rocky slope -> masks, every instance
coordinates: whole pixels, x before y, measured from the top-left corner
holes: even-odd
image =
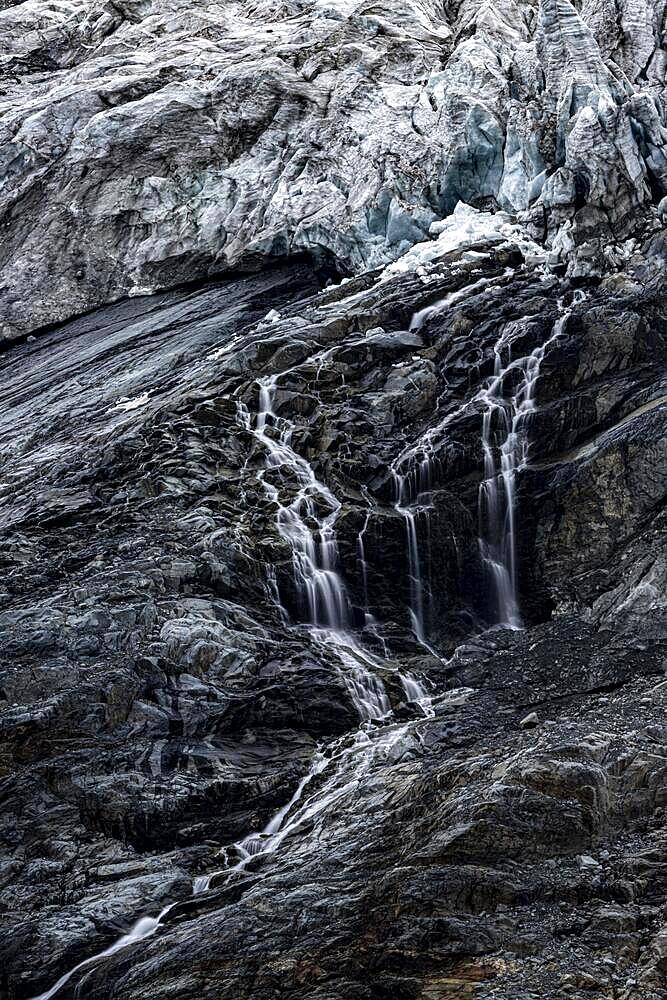
[[[624,270],[579,290],[546,270],[536,249],[506,220],[459,210],[437,241],[412,250],[397,266],[319,291],[307,266],[114,306],[5,353],[3,422],[4,630],[4,990],[12,998],[29,998],[111,943],[138,918],[176,903],[149,936],[83,968],[57,990],[59,996],[121,996],[404,997],[572,995],[659,996],[663,969],[665,557],[665,245],[659,236],[637,249]],[[537,407],[527,412],[527,462],[516,471],[517,595],[525,631],[487,630],[499,617],[497,598],[483,555],[484,415],[498,398],[508,408],[518,377],[543,344]],[[317,535],[333,506],[347,629],[309,628],[284,515],[302,491],[300,460],[313,472],[299,512]],[[361,688],[371,674],[384,686],[390,715],[357,731]],[[406,510],[413,510],[420,562],[423,642],[419,634]],[[245,858],[245,835],[260,830],[295,795],[276,842],[267,832]],[[433,705],[411,703],[407,676],[432,689]],[[409,486],[428,454],[430,479],[412,496]],[[503,388],[496,398],[486,391],[501,354]],[[209,888],[192,896],[193,879],[204,875]],[[493,445],[503,446],[504,424],[497,419]],[[271,442],[290,446],[273,462]]]
[[[443,0],[385,0],[381,3],[251,0],[217,5],[166,0],[25,0],[0,12],[1,253],[0,330],[9,339],[126,295],[170,287],[183,281],[304,251],[335,264],[341,273],[358,273],[399,256],[460,201],[517,212],[573,271],[599,272],[618,244],[653,215],[666,192],[664,6],[640,0],[602,0],[575,5],[565,0],[448,3]]]
[[[664,64],[661,5],[449,4],[64,4],[27,1],[0,12],[3,83],[3,324],[8,339],[124,297],[4,349],[0,359],[1,534],[0,642],[0,994],[4,999],[306,1000],[573,997],[650,1000],[667,997],[667,680],[667,435],[667,245],[661,219]]]

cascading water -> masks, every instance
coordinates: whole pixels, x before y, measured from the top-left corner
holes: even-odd
[[[352,636],[352,607],[339,567],[335,530],[340,504],[330,490],[318,481],[312,468],[291,446],[294,424],[276,415],[274,408],[278,375],[259,380],[259,412],[253,422],[246,407],[239,406],[240,419],[266,451],[266,467],[258,476],[277,509],[276,520],[279,533],[291,545],[296,583],[313,637],[335,652],[362,720],[387,718],[391,709],[383,684],[373,671],[380,664],[356,644]],[[496,367],[491,383],[464,406],[484,402],[483,438],[486,476],[480,491],[480,505],[484,503],[485,537],[479,540],[490,546],[495,531],[498,562],[504,572],[507,595],[503,613],[505,622],[520,621],[516,596],[515,478],[527,460],[529,415],[535,408],[535,392],[541,364],[549,345],[561,334],[567,315],[557,321],[549,339],[527,357],[503,366],[501,353],[509,345],[501,340],[496,346]],[[388,753],[413,724],[390,724],[382,729],[362,728],[353,736],[332,742],[326,753],[318,752],[308,773],[301,780],[292,796],[259,833],[252,833],[233,846],[237,863],[193,880],[193,895],[208,890],[214,878],[244,869],[252,858],[274,853],[292,834],[322,814],[355,787],[378,753]],[[405,520],[413,629],[417,639],[426,645],[429,578],[423,573],[424,537],[428,541],[436,436],[456,414],[450,414],[396,461],[392,470],[396,487],[395,508]],[[177,903],[173,903],[154,917],[143,916],[111,946],[75,966],[36,1000],[50,1000],[79,973],[85,975],[99,961],[153,936]],[[408,700],[420,703],[429,715],[431,700],[422,684],[410,674],[398,674]],[[290,485],[296,483],[296,495],[284,503],[271,473],[283,468]],[[519,374],[518,388],[510,401],[502,398],[503,381],[514,367]],[[366,562],[363,537],[368,519],[357,541],[367,606],[368,604]],[[269,589],[279,605],[276,580],[269,572]],[[504,511],[490,523],[488,511]],[[502,442],[494,441],[500,426]]]
[[[143,917],[138,920],[129,931],[107,948],[93,956],[81,962],[66,973],[47,991],[31,1000],[50,1000],[78,973],[90,969],[100,961],[131,945],[147,939],[153,935],[167,914],[175,904],[171,904],[163,909],[157,917]],[[75,991],[75,995],[80,992],[81,980]]]
[[[547,340],[525,357],[512,361],[510,357],[503,368],[503,351],[511,351],[511,340],[505,331],[494,346],[495,359],[494,374],[488,384],[423,434],[419,441],[400,454],[392,469],[395,487],[395,509],[405,519],[410,590],[410,612],[414,637],[428,648],[424,597],[428,589],[423,573],[418,522],[423,519],[425,539],[430,548],[430,527],[431,497],[437,438],[444,433],[447,426],[472,407],[483,403],[482,443],[484,458],[484,478],[479,489],[479,550],[489,576],[494,612],[494,624],[514,629],[521,628],[518,592],[516,541],[516,478],[527,461],[530,418],[535,409],[535,393],[542,361],[548,348],[562,333],[571,310],[566,310],[556,321]],[[481,280],[414,314],[409,329],[418,330],[433,316],[445,311],[448,307],[490,284],[490,278]],[[514,373],[516,389],[511,399],[503,398],[503,385],[510,373]],[[585,293],[577,291],[572,303],[580,302]]]
[[[364,605],[364,612],[367,621],[369,616],[368,566],[366,558],[364,538],[367,530],[370,517],[370,506],[365,517],[364,524],[357,537],[356,547],[357,549],[357,560],[361,575],[362,589]]]
[[[195,878],[193,882],[193,895],[208,891],[213,879],[219,876],[241,870],[245,867],[250,859],[260,854],[273,853],[288,834],[298,824],[293,816],[288,828],[285,824],[286,819],[292,809],[300,800],[306,787],[328,764],[328,758],[318,751],[315,755],[309,772],[302,778],[290,800],[276,813],[260,833],[252,833],[234,845],[234,849],[239,858],[237,863],[206,875]],[[226,860],[229,852],[224,850],[223,854]]]
[[[192,880],[192,894],[198,895],[208,890],[214,878],[233,874],[243,870],[252,858],[273,854],[290,835],[328,808],[355,786],[371,765],[377,753],[387,751],[412,724],[410,723],[374,733],[374,739],[361,728],[352,738],[342,737],[330,744],[326,754],[320,750],[315,754],[310,770],[301,780],[289,801],[278,811],[260,833],[252,833],[222,853],[226,862],[232,850],[238,858],[238,862]],[[79,973],[91,971],[103,960],[132,945],[137,944],[153,936],[164,923],[165,918],[179,903],[172,903],[165,907],[157,917],[142,916],[129,931],[104,950],[79,963],[61,977],[47,990],[32,1000],[50,1000]],[[320,787],[304,800],[304,793],[314,779],[327,770],[331,772]],[[84,981],[80,979],[73,994],[79,994]]]
[[[480,485],[478,498],[479,520],[479,543],[481,558],[489,576],[493,606],[493,622],[514,629],[521,627],[517,593],[515,520],[515,481],[520,440],[519,431],[519,416],[521,411],[520,392],[508,403],[502,396],[503,379],[516,364],[502,368],[501,353],[503,344],[500,340],[494,347],[495,358],[494,375],[484,396],[485,407],[482,424],[482,443],[484,458],[484,478]],[[503,441],[498,448],[494,443],[495,424],[498,428]]]
[[[422,519],[426,530],[425,534],[430,543],[431,479],[431,458],[426,452],[418,461],[409,463],[407,473],[392,469],[395,488],[395,509],[403,518],[405,522],[408,563],[408,576],[410,591],[410,615],[413,634],[420,644],[426,644],[427,638],[426,607],[430,592],[423,574],[417,526],[418,518]]]
[[[405,692],[408,701],[418,703],[427,716],[434,716],[434,711],[432,705],[432,699],[423,684],[419,681],[411,674],[399,674],[399,678]]]
[[[254,423],[245,404],[238,404],[239,421],[266,449],[266,470],[258,475],[267,494],[277,507],[276,523],[280,534],[292,547],[296,586],[303,601],[314,640],[334,652],[344,669],[344,679],[362,722],[389,718],[392,707],[383,684],[372,670],[381,664],[358,646],[352,635],[352,606],[340,571],[334,525],[341,506],[329,489],[318,481],[311,466],[291,448],[293,425],[273,411],[278,375],[259,380],[259,409]],[[379,751],[387,752],[409,727],[409,723],[374,734],[374,740],[361,728],[354,736],[351,745],[342,748],[345,737],[331,743],[329,757],[318,751],[309,772],[301,779],[294,794],[259,833],[252,833],[232,846],[239,860],[233,865],[192,880],[193,896],[208,890],[214,877],[242,870],[253,857],[272,854],[288,836],[354,787]],[[155,917],[143,916],[111,946],[71,968],[48,990],[32,1000],[51,1000],[77,973],[92,970],[101,960],[154,935],[176,903],[169,904]],[[294,499],[283,505],[278,489],[267,479],[266,472],[283,467],[295,478],[298,488]],[[415,678],[400,676],[408,699],[421,702],[429,715],[431,700]],[[317,791],[299,806],[306,787],[329,766],[333,773]],[[268,570],[267,587],[285,621],[286,613],[280,602],[274,571]],[[331,350],[312,359],[322,362]],[[347,776],[347,763],[353,762],[351,778]]]
[[[380,664],[369,654],[360,647],[349,633],[333,632],[324,633],[316,631],[315,638],[326,645],[333,652],[344,667],[344,676],[348,689],[362,721],[385,719],[391,714],[391,705],[383,683],[374,671]]]
[[[549,338],[525,357],[514,360],[510,357],[503,368],[502,355],[505,349],[511,353],[511,343],[502,336],[494,347],[494,373],[488,385],[479,395],[485,406],[482,424],[482,443],[484,459],[484,478],[480,485],[478,500],[479,524],[479,548],[483,564],[488,574],[493,610],[493,624],[512,629],[520,629],[522,625],[518,594],[516,503],[518,473],[525,467],[528,457],[530,418],[535,409],[535,393],[542,361],[549,346],[561,335],[570,312],[565,312],[554,324]],[[516,386],[514,394],[507,399],[503,394],[504,383],[510,376]]]
[[[266,449],[266,469],[259,477],[267,494],[277,507],[276,522],[280,535],[291,546],[296,587],[314,638],[331,649],[344,667],[343,677],[361,720],[383,719],[391,712],[391,706],[382,682],[368,667],[368,658],[352,639],[352,605],[343,579],[339,571],[339,557],[334,525],[341,506],[330,490],[318,480],[310,464],[291,447],[294,425],[289,421],[275,414],[274,405],[278,375],[258,380],[259,406],[254,426],[247,408],[239,407],[239,415],[243,424]],[[296,495],[287,503],[282,502],[278,488],[268,479],[266,472],[283,468],[297,485]]]
[[[209,889],[213,879],[243,870],[251,859],[275,853],[283,842],[303,826],[324,812],[358,784],[377,756],[386,754],[416,723],[409,722],[401,725],[393,725],[383,730],[370,730],[360,729],[351,737],[343,736],[329,744],[326,753],[318,750],[308,773],[301,780],[291,799],[272,819],[260,833],[253,833],[223,852],[226,863],[232,849],[239,859],[236,863],[194,880],[193,893],[198,894]],[[426,715],[432,715],[431,700],[420,683],[410,675],[401,675],[407,696],[421,704]],[[308,787],[321,775],[321,780],[311,794],[306,794]]]
[[[433,470],[436,460],[432,444],[435,436],[452,417],[448,417],[435,427],[427,430],[417,444],[405,450],[395,462],[391,470],[395,489],[394,507],[405,521],[410,595],[410,616],[413,633],[417,641],[435,655],[428,641],[427,607],[430,611],[431,593],[428,575],[424,576],[420,546],[420,533],[425,538],[428,567],[431,561],[430,550]],[[496,283],[497,278],[483,278],[465,287],[450,293],[439,301],[414,313],[409,326],[411,331],[418,331],[433,317],[443,313],[454,304]],[[422,531],[417,530],[420,523],[423,527]]]
[[[338,570],[338,552],[334,527],[341,505],[329,489],[318,481],[309,463],[295,452],[291,445],[293,426],[290,422],[276,416],[273,410],[278,375],[259,380],[259,408],[254,430],[255,436],[266,448],[268,469],[286,467],[299,485],[296,495],[288,505],[281,502],[279,492],[267,479],[265,475],[261,476],[264,487],[278,507],[276,519],[279,532],[292,548],[296,584],[299,595],[306,608],[309,622],[316,626],[335,629],[349,629],[351,622],[351,604],[343,581]],[[314,531],[310,529],[309,523],[317,525]],[[269,432],[272,428],[278,436]]]
[[[449,307],[466,298],[495,284],[497,280],[496,276],[491,278],[482,278],[453,292],[449,293],[440,300],[414,313],[411,320],[409,328],[412,331],[418,331],[433,317],[445,312]],[[505,273],[512,273],[510,269]]]

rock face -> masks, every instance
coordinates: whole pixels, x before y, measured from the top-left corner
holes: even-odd
[[[245,0],[226,4],[81,0],[62,5],[27,0],[0,11],[2,186],[0,190],[0,331],[9,339],[120,297],[163,289],[204,276],[304,252],[344,273],[357,273],[395,259],[462,201],[517,213],[574,273],[597,273],[624,252],[623,241],[655,223],[667,186],[665,147],[665,50],[662,6],[637,0],[573,4],[563,0],[522,3],[385,2],[368,6],[347,2]]]
[[[667,598],[667,342],[663,7],[630,3],[418,3],[54,4],[28,0],[0,12],[4,123],[0,308],[6,340],[66,320],[0,354],[0,732],[0,998],[10,1000],[350,1000],[560,997],[659,1000],[667,996]]]
[[[581,287],[545,268],[545,255],[508,218],[459,207],[434,241],[416,246],[392,266],[322,289],[307,263],[109,307],[5,352],[3,363],[3,669],[3,990],[11,1000],[46,996],[300,998],[580,995],[660,997],[664,975],[665,631],[666,250],[661,236],[647,239],[619,270]]]

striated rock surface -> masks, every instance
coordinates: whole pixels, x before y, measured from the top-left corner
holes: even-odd
[[[657,999],[664,995],[667,576],[664,541],[666,382],[665,243],[660,235],[635,246],[623,269],[584,286],[545,268],[539,249],[509,218],[458,207],[435,241],[415,246],[393,265],[323,289],[307,263],[108,307],[5,352],[3,359],[2,609],[3,865],[0,886],[2,988],[7,998],[308,998],[601,996]],[[299,554],[306,538],[329,538],[327,580],[340,599],[337,628],[320,596],[309,613]],[[516,446],[512,538],[491,518],[489,465]],[[497,572],[511,542],[520,629],[508,627]]]
[[[293,0],[201,5],[145,0],[9,0],[0,12],[0,469],[0,1000],[446,1000],[451,997],[658,1000],[667,998],[667,300],[664,5],[631,0],[358,3]]]
[[[361,272],[396,258],[462,201],[522,215],[534,234],[574,273],[598,273],[628,252],[623,242],[656,224],[667,189],[664,18],[663,6],[635,0],[602,0],[577,6],[563,0],[444,3],[439,0],[376,3],[249,0],[223,4],[154,0],[46,2],[27,0],[0,10],[0,332],[10,339],[126,295],[143,294],[218,273],[304,252],[344,274]]]

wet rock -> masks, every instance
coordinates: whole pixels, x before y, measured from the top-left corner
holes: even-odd
[[[595,859],[588,855],[579,855],[578,861],[580,868],[586,871],[591,871],[596,869],[600,867],[599,862],[595,860]]]
[[[462,208],[435,239],[381,271],[321,290],[305,265],[112,306],[8,351],[0,359],[6,403],[0,414],[2,560],[2,865],[0,877],[2,988],[11,1000],[32,998],[79,961],[103,950],[136,919],[177,903],[154,934],[89,965],[84,990],[98,997],[325,998],[437,995],[473,986],[480,997],[548,996],[561,977],[589,975],[606,990],[604,958],[616,946],[624,977],[655,984],[666,883],[664,842],[666,733],[661,714],[666,642],[664,608],[664,297],[662,264],[643,243],[614,278],[577,290],[566,276],[545,272],[539,250],[509,219]],[[498,459],[516,394],[533,358],[540,367],[524,428],[526,453],[516,470],[516,595],[522,626],[498,618],[498,595],[482,551],[486,445]],[[347,635],[313,624],[313,616],[287,524],[322,548]],[[386,696],[386,712],[364,716],[360,693]],[[587,69],[598,88],[609,82],[596,57]],[[548,64],[555,81],[574,54]],[[208,889],[193,896],[193,879],[211,876]],[[272,407],[261,393],[277,377]],[[591,107],[575,87],[571,106]],[[456,183],[473,183],[459,161]],[[489,147],[488,176],[500,169]],[[498,364],[502,385],[488,394]],[[403,233],[394,207],[390,231]]]

